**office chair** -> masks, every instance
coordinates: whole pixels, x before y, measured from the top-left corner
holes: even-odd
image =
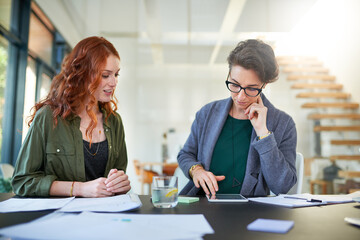
[[[0,163],[0,177],[4,178],[5,179],[11,178],[13,174],[14,170],[14,168],[11,164],[5,163]]]
[[[139,179],[140,184],[141,182],[141,194],[144,194],[144,185],[147,184],[148,184],[149,188],[149,195],[151,192],[152,177],[160,175],[156,172],[151,170],[145,170],[141,165],[140,167],[140,162],[136,159],[134,160],[133,161],[136,175],[138,175]]]
[[[12,176],[14,171],[14,167],[10,164],[6,163],[0,163],[0,193],[5,193],[12,192],[12,189],[10,179]]]
[[[302,154],[298,152],[296,154],[296,165],[297,183],[289,190],[288,194],[298,194],[302,193],[302,187],[304,171],[304,158]]]
[[[181,167],[177,167],[175,170],[174,175],[178,177],[178,192],[182,192],[180,191],[185,187],[189,180],[184,174],[180,168]]]

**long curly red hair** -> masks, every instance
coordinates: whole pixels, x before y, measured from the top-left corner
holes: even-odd
[[[58,123],[57,118],[58,116],[64,119],[74,114],[77,114],[80,110],[85,108],[86,112],[91,117],[91,122],[86,130],[86,136],[92,138],[92,132],[97,124],[97,119],[93,108],[96,104],[105,109],[108,114],[106,119],[117,110],[117,100],[113,93],[112,98],[110,102],[97,102],[94,94],[102,79],[102,71],[106,64],[107,59],[111,54],[120,59],[118,52],[112,44],[104,38],[95,36],[86,38],[80,41],[63,61],[61,72],[53,78],[49,93],[45,99],[35,104],[32,109],[33,113],[29,118],[28,125],[30,126],[38,110],[45,106],[49,106],[52,110],[55,127]]]

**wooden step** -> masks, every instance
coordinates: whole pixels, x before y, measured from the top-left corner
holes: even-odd
[[[277,56],[276,59],[277,61],[286,60],[304,60],[313,61],[317,60],[317,57],[313,56]]]
[[[303,92],[296,95],[297,98],[332,98],[343,99],[347,99],[351,96],[349,93],[337,92]]]
[[[308,115],[308,119],[316,120],[325,119],[347,119],[356,120],[360,119],[360,114],[356,113],[337,114],[323,114],[316,113]]]
[[[332,140],[330,141],[331,145],[345,145],[349,146],[349,145],[353,146],[357,146],[360,145],[360,140]],[[360,161],[360,157],[359,155],[359,159]]]
[[[346,178],[356,178],[360,177],[360,171],[339,171],[338,174],[339,177]]]
[[[321,67],[324,64],[321,61],[317,60],[298,59],[297,59],[280,59],[277,61],[278,65],[285,66],[294,65],[311,66]]]
[[[360,125],[344,126],[323,126],[319,125],[314,127],[314,132],[327,131],[360,131]]]
[[[326,68],[322,67],[284,67],[282,71],[286,73],[295,72],[303,72],[309,73],[307,72],[316,73],[327,73],[330,71]]]
[[[331,161],[340,160],[356,160],[360,161],[360,155],[332,155],[331,157],[330,155],[330,159]]]
[[[319,74],[317,75],[288,75],[287,80],[314,80],[331,81],[335,81],[336,79],[336,77],[331,75]]]
[[[292,89],[333,89],[340,90],[344,87],[343,86],[342,84],[328,83],[296,83],[291,86]]]
[[[305,108],[338,108],[351,109],[355,109],[359,108],[359,104],[358,103],[344,102],[333,102],[329,103],[321,102],[313,102],[309,103],[305,103],[300,107]]]

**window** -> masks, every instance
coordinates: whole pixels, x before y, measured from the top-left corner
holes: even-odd
[[[48,74],[44,73],[42,73],[40,88],[39,100],[41,100],[45,98],[48,94],[50,89],[52,79],[51,78]]]
[[[27,126],[26,121],[31,109],[35,103],[46,96],[50,87],[52,78],[60,68],[62,59],[66,53],[70,51],[70,47],[62,37],[56,30],[46,16],[36,4],[33,0],[0,0],[0,151],[1,155],[0,162],[15,164],[22,142],[26,135],[27,131]]]
[[[0,24],[7,30],[11,29],[10,28],[11,9],[12,0],[0,0]]]
[[[28,131],[27,119],[30,114],[31,109],[34,105],[35,103],[36,83],[36,62],[30,57],[28,57],[28,64],[26,70],[26,71],[25,94],[24,99],[23,122],[22,135],[22,142],[23,142],[25,138]]]
[[[2,135],[2,123],[4,110],[5,100],[5,95],[6,75],[6,70],[8,59],[8,43],[6,39],[1,36],[0,37],[0,157],[1,155]],[[1,161],[1,156],[0,159]]]
[[[30,18],[29,41],[29,50],[44,61],[49,65],[52,65],[52,55],[54,38],[53,35],[42,21],[33,13],[31,13]]]

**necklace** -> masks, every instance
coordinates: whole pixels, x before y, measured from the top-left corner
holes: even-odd
[[[98,155],[97,154],[99,149],[100,143],[101,142],[97,143],[98,145],[97,144],[97,148],[95,152],[96,153],[91,153],[89,148],[88,150],[86,146],[87,144],[87,142],[84,142],[84,147],[87,152],[92,156]],[[94,142],[93,144],[95,144]]]
[[[102,140],[101,137],[102,130],[100,128],[98,131],[98,134],[97,139],[94,140],[101,141]],[[86,130],[87,128],[80,125],[80,128]],[[94,127],[94,129],[93,132],[95,129]],[[83,134],[85,134],[84,132]],[[93,139],[92,137],[91,139]]]
[[[235,150],[234,141],[234,123],[235,119],[234,121],[233,109],[231,109],[231,113],[232,117],[231,121],[232,129],[232,151],[233,155],[232,153],[233,163],[233,177],[232,186],[233,188],[237,187],[241,185],[241,183],[235,176],[235,153],[234,148]]]

